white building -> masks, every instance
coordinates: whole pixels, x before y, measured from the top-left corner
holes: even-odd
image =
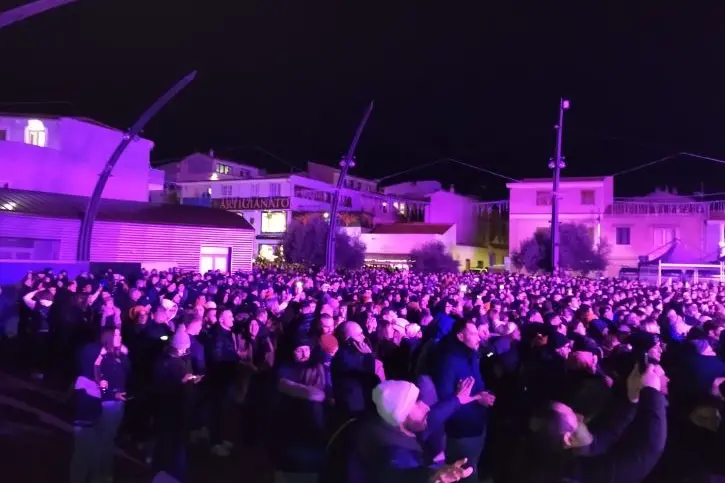
[[[329,216],[333,196],[340,170],[315,163],[309,163],[309,173],[275,174],[267,175],[264,171],[245,164],[197,153],[172,164],[160,167],[167,173],[167,184],[173,184],[183,203],[197,203],[206,198],[208,203],[215,207],[235,212],[242,216],[256,229],[256,254],[271,257],[293,219],[303,217],[309,214],[319,214],[325,217]],[[374,181],[351,177],[341,191],[338,207],[341,227],[351,227],[353,232],[367,231],[378,223],[391,223],[397,221],[423,221],[428,203],[421,199],[410,199],[378,192]]]
[[[90,196],[107,161],[124,136],[124,132],[85,118],[0,114],[0,187],[15,189],[83,196]],[[151,141],[140,138],[130,144],[118,161],[103,193],[104,198],[134,201],[148,201],[150,190],[163,188],[163,174],[150,168],[150,153],[154,145]]]
[[[83,214],[106,162],[123,138],[123,132],[87,119],[46,116],[26,116],[0,115],[0,284],[7,280],[15,283],[29,269],[51,266],[89,270],[88,262],[77,262],[78,238]],[[246,221],[232,214],[201,207],[149,203],[149,192],[164,189],[163,171],[150,169],[149,160],[153,142],[139,138],[131,143],[118,161],[104,189],[91,241],[90,263],[126,263],[166,268],[175,267],[205,271],[209,269],[232,270],[251,269],[254,233]]]

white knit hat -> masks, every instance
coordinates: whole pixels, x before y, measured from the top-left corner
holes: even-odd
[[[177,315],[178,311],[178,306],[172,301],[168,299],[162,299],[161,304],[166,311],[169,320],[171,320]]]
[[[417,386],[407,381],[390,380],[380,383],[373,391],[373,401],[380,417],[387,423],[393,426],[398,426],[403,423],[416,403],[420,392]]]
[[[405,331],[406,337],[411,338],[415,338],[420,333],[421,329],[420,325],[419,325],[415,323],[410,323],[412,324],[407,325],[405,329]]]

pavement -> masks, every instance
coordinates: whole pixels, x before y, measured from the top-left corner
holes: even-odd
[[[0,456],[0,480],[4,483],[62,483],[68,481],[68,468],[73,446],[69,394],[51,387],[46,383],[32,381],[10,372],[0,372]],[[197,446],[190,449],[190,483],[213,481],[220,483],[230,482],[261,483],[271,482],[271,477],[264,453],[259,449],[235,450],[231,457],[221,459],[209,455],[207,448]],[[115,466],[115,483],[146,483],[151,481],[154,475],[139,453],[133,447],[117,447]]]

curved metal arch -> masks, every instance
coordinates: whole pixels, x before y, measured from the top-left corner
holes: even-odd
[[[194,80],[197,71],[193,71],[180,80],[162,96],[155,101],[131,127],[123,137],[121,142],[108,160],[100,175],[92,195],[89,199],[80,228],[77,252],[77,261],[90,261],[91,241],[93,224],[97,215],[99,205],[103,191],[115,165],[120,157],[131,142],[135,139],[150,120],[183,89]]]

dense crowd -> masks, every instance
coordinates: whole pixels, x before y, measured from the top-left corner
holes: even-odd
[[[37,379],[67,380],[75,389],[74,453],[70,466],[70,482],[113,481],[113,449],[119,434],[135,443],[156,471],[188,482],[187,453],[192,444],[207,449],[214,457],[226,458],[251,448],[264,448],[279,482],[380,483],[476,482],[681,482],[712,481],[725,472],[720,411],[725,390],[725,286],[667,281],[661,288],[636,281],[483,273],[427,274],[377,269],[335,273],[284,268],[268,268],[235,274],[144,271],[132,280],[111,272],[95,276],[85,273],[71,280],[65,272],[30,273],[22,282],[18,303],[18,337],[28,359],[19,362]]]

